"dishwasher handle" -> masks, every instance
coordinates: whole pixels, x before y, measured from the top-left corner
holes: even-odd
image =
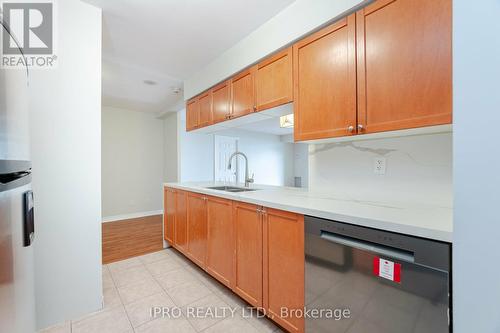
[[[331,242],[339,244],[346,246],[355,248],[375,253],[381,256],[388,257],[412,263],[416,262],[415,261],[414,253],[412,252],[373,243],[346,236],[344,236],[333,233],[327,231],[321,230],[320,237],[325,240]]]

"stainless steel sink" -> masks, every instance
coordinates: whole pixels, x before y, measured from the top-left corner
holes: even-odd
[[[218,190],[223,191],[236,193],[237,192],[242,192],[255,191],[258,189],[243,188],[239,187],[227,186],[216,186],[214,187],[205,187],[208,189]]]

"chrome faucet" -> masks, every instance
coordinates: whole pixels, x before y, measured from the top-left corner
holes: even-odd
[[[249,187],[249,184],[254,182],[253,175],[252,173],[252,178],[249,177],[248,163],[248,159],[246,155],[244,153],[240,152],[235,152],[229,157],[228,162],[227,168],[229,171],[232,167],[231,161],[234,156],[241,155],[245,160],[245,187]]]

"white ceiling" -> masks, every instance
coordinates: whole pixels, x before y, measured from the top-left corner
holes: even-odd
[[[182,87],[183,80],[200,70],[222,53],[279,12],[294,1],[294,0],[170,0],[83,0],[103,9],[103,105],[153,112],[169,111],[182,98],[182,94],[172,93],[172,87]],[[144,80],[156,81],[158,85],[145,85]]]

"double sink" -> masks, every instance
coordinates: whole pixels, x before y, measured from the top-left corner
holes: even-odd
[[[240,192],[244,192],[255,191],[258,189],[253,189],[245,188],[230,186],[216,186],[214,187],[205,187],[208,189],[217,190],[222,191],[235,193]]]

